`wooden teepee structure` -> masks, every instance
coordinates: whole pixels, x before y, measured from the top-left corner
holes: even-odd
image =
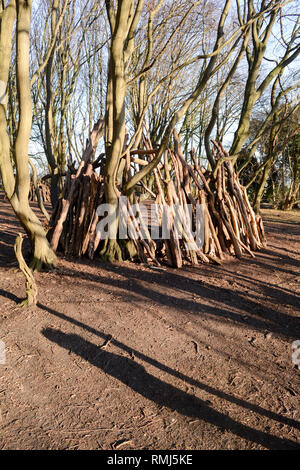
[[[158,265],[165,263],[175,267],[180,267],[186,263],[196,264],[213,262],[219,264],[230,255],[239,258],[246,254],[254,257],[253,252],[261,248],[265,242],[263,223],[261,217],[255,214],[250,204],[245,188],[241,185],[236,171],[221,145],[213,141],[214,155],[218,164],[216,170],[210,171],[200,168],[192,151],[189,156],[189,163],[183,155],[177,133],[174,130],[174,146],[166,151],[162,160],[153,172],[151,189],[143,180],[140,187],[143,193],[137,190],[126,202],[126,221],[129,237],[123,250],[130,258]],[[92,161],[97,142],[98,122],[89,139],[81,162],[76,170],[70,168],[66,175],[63,195],[59,200],[52,217],[50,235],[52,248],[73,256],[87,255],[92,259],[101,246],[100,232],[96,230],[99,219],[97,207],[105,201],[103,174],[106,154],[101,154],[96,160]],[[123,178],[128,179],[129,174],[147,164],[156,153],[148,138],[144,136],[144,149],[127,152]],[[147,214],[155,203],[156,222],[161,226],[163,222],[167,222],[170,236],[158,240],[152,239]],[[201,246],[196,244],[192,233],[199,222],[203,233]],[[202,215],[200,222],[197,218],[197,207],[201,207]],[[143,204],[138,218],[132,206],[133,202],[137,210]],[[122,197],[122,185],[118,185],[119,196]],[[188,204],[191,210],[186,211]],[[181,237],[176,236],[180,231]]]

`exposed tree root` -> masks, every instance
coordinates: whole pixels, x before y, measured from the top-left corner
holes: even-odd
[[[22,252],[23,235],[19,233],[16,239],[14,247],[15,252],[19,267],[26,279],[26,297],[19,305],[22,307],[26,307],[32,305],[37,305],[37,297],[38,291],[37,287],[32,271],[28,266],[25,261]]]

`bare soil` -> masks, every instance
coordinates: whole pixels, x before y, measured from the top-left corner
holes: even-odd
[[[36,308],[22,309],[16,305],[25,295],[24,277],[17,269],[13,248],[16,233],[21,230],[9,205],[2,197],[0,201],[0,338],[6,345],[6,364],[0,365],[0,449],[173,449],[292,449],[300,447],[299,416],[299,370],[292,362],[292,342],[300,338],[299,314],[300,310],[300,214],[265,210],[264,215],[268,246],[254,258],[246,257],[240,261],[233,259],[222,266],[202,265],[196,268],[187,266],[180,270],[168,268],[156,269],[130,263],[108,265],[99,260],[75,259],[60,259],[57,269],[50,273],[41,272],[36,275],[39,291],[39,303]]]

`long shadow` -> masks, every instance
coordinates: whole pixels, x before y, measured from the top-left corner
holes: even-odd
[[[285,264],[290,264],[291,266],[295,266],[297,269],[300,265],[300,260],[296,259],[284,254],[280,253],[272,253],[272,251],[270,250],[266,250],[265,248],[264,253],[265,254],[260,253],[259,258],[260,259],[270,261],[270,255],[274,258],[279,258],[279,260],[273,260],[276,262],[276,266],[274,263],[274,266],[277,270],[277,265],[278,261]]]
[[[268,239],[268,235],[272,235],[275,239],[281,239],[279,240],[286,244],[297,243],[299,242],[299,229],[295,229],[293,230],[292,231],[290,227],[288,227],[288,236],[282,239],[282,232],[284,231],[285,227],[282,228],[268,227],[267,232],[267,241]]]
[[[259,279],[259,286],[267,290],[270,290],[269,295],[273,297],[272,293],[274,293],[274,296],[277,300],[278,296],[283,297],[284,301],[283,303],[288,303],[292,305],[296,302],[298,306],[298,297],[300,299],[300,294],[292,290],[285,287],[279,286],[277,284],[273,284],[264,280]],[[233,271],[229,269],[226,269],[226,265],[218,266],[216,272],[205,273],[208,278],[215,278],[217,275],[224,274],[232,277],[231,281],[235,283],[242,282],[246,281],[248,284],[252,284],[257,288],[258,280],[254,277],[249,276],[241,272]],[[197,275],[197,267],[191,266],[186,266],[182,269],[186,272],[190,272]],[[241,286],[241,287],[245,286],[244,282]],[[212,266],[209,267],[212,268]]]
[[[276,261],[276,265],[271,265],[266,262],[270,261],[270,257],[264,255],[260,253],[259,260],[258,258],[246,260],[251,264],[256,264],[265,268],[274,270],[282,272],[289,274],[296,274],[296,272],[284,269],[278,266],[278,261]],[[277,254],[274,253],[273,256],[275,256],[279,258],[281,263],[286,264],[288,264],[297,268],[300,267],[300,261],[284,256]],[[265,254],[272,253],[268,250],[265,250]],[[260,261],[262,260],[263,262]]]
[[[260,267],[264,269],[275,270],[281,273],[283,273],[291,275],[296,275],[295,271],[293,271],[279,267],[278,264],[274,265],[268,263],[265,261],[270,261],[270,259],[260,254],[261,262],[258,258],[252,259],[247,259],[247,264],[254,266]],[[298,263],[296,260],[295,263],[287,263],[297,267],[298,267]]]
[[[292,229],[292,233],[299,235],[299,231],[300,223],[297,221],[293,221],[284,220],[284,221],[280,219],[278,220],[274,218],[266,217],[264,219],[265,226],[266,224],[267,228],[268,231],[273,228],[272,225],[275,224],[276,226],[276,228],[281,225],[283,226],[286,225],[291,226],[289,225],[294,226],[294,229]],[[289,231],[291,230],[291,227],[288,227]],[[271,225],[271,226],[269,225],[270,223]]]
[[[118,269],[114,266],[107,263],[100,263],[100,268],[109,272],[117,272],[125,276],[127,280],[122,280],[106,277],[68,268],[62,275],[71,273],[73,278],[79,278],[113,286],[128,292],[133,292],[140,296],[153,300],[161,305],[172,306],[185,312],[196,314],[203,312],[212,316],[217,320],[226,321],[230,320],[259,329],[271,331],[294,338],[298,338],[300,333],[300,327],[298,319],[287,314],[262,305],[247,297],[220,286],[213,286],[203,281],[197,281],[175,273],[170,273],[166,276],[164,272],[151,272],[135,270],[128,267],[122,266]],[[209,301],[213,299],[217,302],[224,304],[224,308],[203,304],[187,299],[182,295],[182,291],[190,293]],[[140,280],[168,288],[178,289],[176,296],[167,293],[167,288],[164,293],[142,285]],[[78,264],[84,264],[84,260],[78,260]],[[242,311],[240,315],[232,310]],[[245,320],[244,313],[250,316]]]
[[[284,251],[288,253],[290,252],[293,253],[293,251],[289,249],[287,249],[283,247],[277,247],[272,245],[268,245],[268,247],[265,247],[259,254],[263,253],[264,254],[269,254],[269,256],[274,258],[278,257],[280,258],[284,257],[286,259],[295,259],[285,254],[280,253],[280,251]],[[272,246],[274,249],[275,250],[271,250]],[[300,254],[298,251],[298,255]],[[278,251],[278,252],[276,251],[277,249]],[[299,241],[300,243],[300,238]]]
[[[279,247],[281,248],[279,248],[275,246],[274,248],[276,249],[276,248],[280,250],[280,251],[284,251],[290,254],[298,255],[299,257],[300,251],[295,251],[289,248]],[[273,246],[274,245],[268,244],[268,245],[271,249]],[[271,251],[270,249],[269,251]],[[287,254],[286,256],[288,256]]]
[[[284,287],[280,287],[260,279],[259,283],[259,287],[264,291],[265,295],[274,298],[276,302],[284,305],[288,304],[297,307],[295,308],[300,308],[300,294]],[[257,287],[257,280],[244,274],[235,272],[234,275],[234,282],[238,284],[239,282],[242,288],[245,286],[245,282],[254,286]],[[223,266],[218,268],[220,272],[228,275],[232,275],[232,271],[228,270]],[[191,267],[185,267],[185,271],[196,273],[195,268]]]
[[[0,288],[0,295],[13,301],[18,304],[22,299],[11,293]]]
[[[300,447],[297,443],[288,439],[280,438],[252,428],[242,424],[208,406],[205,402],[163,381],[148,373],[145,368],[132,360],[116,354],[101,350],[97,346],[75,334],[66,334],[58,330],[47,328],[42,333],[47,339],[72,352],[84,359],[107,374],[117,379],[124,384],[147,399],[151,400],[160,406],[165,406],[180,413],[185,416],[200,419],[219,428],[227,430],[248,441],[254,442],[268,449],[278,450],[299,449]]]
[[[234,404],[250,410],[268,418],[298,429],[300,429],[300,423],[293,419],[279,415],[273,412],[256,405],[246,402],[243,400],[216,389],[204,383],[198,381],[182,373],[177,371],[158,361],[123,343],[100,331],[66,315],[41,304],[37,304],[40,308],[59,318],[83,329],[106,341],[110,340],[110,343],[129,354],[130,355],[134,354],[138,358],[162,371],[167,373],[189,384],[227,401]]]
[[[244,355],[237,354],[237,357],[233,357],[231,353],[223,349],[221,344],[219,348],[215,346],[211,348],[215,353],[227,360],[229,359],[234,362],[239,367],[249,368],[249,363],[243,359]],[[204,347],[208,344],[199,338],[196,332],[187,331],[169,318],[168,323],[173,329],[188,337],[193,341]],[[85,325],[75,320],[44,305],[38,304],[39,307],[58,317],[71,322],[79,326],[83,325],[83,329]],[[267,369],[262,369],[262,367],[257,365],[256,362],[257,353],[252,350],[251,355],[252,360],[251,365],[252,369],[255,369],[260,376],[264,379]],[[201,325],[201,327],[211,334],[224,338],[221,332],[217,332],[213,329],[206,325]],[[112,343],[124,349],[130,354],[134,351],[121,343],[117,343],[114,339]],[[151,311],[150,313],[153,317],[155,321],[160,321],[159,317],[157,317],[155,311]],[[102,338],[111,339],[111,335],[104,335],[100,333],[99,334]],[[97,334],[97,330],[88,330],[96,334]],[[147,356],[144,357],[145,361],[148,361]],[[183,380],[189,380],[188,376],[187,379],[183,378]],[[122,294],[122,300],[124,300],[124,296]],[[141,354],[137,350],[136,354]],[[154,366],[154,361],[150,363]],[[170,368],[170,372],[172,375],[172,371]]]

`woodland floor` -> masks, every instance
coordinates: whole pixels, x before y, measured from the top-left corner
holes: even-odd
[[[241,261],[233,259],[222,266],[185,267],[180,270],[166,268],[159,270],[129,263],[110,265],[97,260],[77,259],[61,259],[55,272],[36,274],[39,291],[38,308],[18,309],[17,302],[25,296],[24,276],[16,270],[13,246],[18,224],[7,202],[0,198],[0,339],[6,344],[6,365],[0,365],[0,449],[230,449],[287,449],[300,447],[299,402],[299,370],[292,364],[292,342],[300,337],[300,214],[267,210],[263,212],[268,242],[268,246],[253,259],[246,257]]]

